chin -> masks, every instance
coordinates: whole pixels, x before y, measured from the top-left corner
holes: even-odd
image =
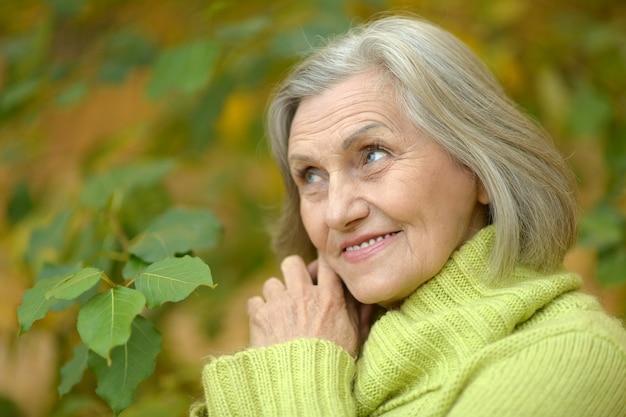
[[[385,308],[389,305],[397,304],[399,301],[394,301],[394,297],[390,296],[379,291],[375,291],[357,292],[359,291],[351,292],[351,293],[355,299],[359,302],[363,304],[375,304]]]

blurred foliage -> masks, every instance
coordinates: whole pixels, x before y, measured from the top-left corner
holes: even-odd
[[[117,172],[109,180],[136,184],[123,206],[122,228],[133,237],[170,206],[206,207],[215,213],[225,228],[221,246],[198,254],[210,265],[219,288],[202,291],[175,306],[164,306],[151,316],[163,333],[164,345],[154,376],[140,385],[134,402],[121,416],[185,415],[189,404],[200,395],[199,372],[202,356],[240,347],[245,341],[245,320],[240,318],[248,288],[276,271],[276,264],[269,249],[265,223],[281,199],[281,181],[264,144],[263,116],[268,94],[287,69],[324,37],[336,33],[383,10],[398,9],[416,12],[455,33],[487,63],[513,98],[548,129],[579,178],[582,232],[577,250],[585,253],[581,272],[588,282],[600,282],[610,310],[624,315],[624,296],[614,298],[626,281],[626,81],[626,3],[620,0],[556,0],[548,3],[531,0],[308,0],[294,1],[162,0],[0,0],[0,208],[0,276],[5,290],[0,296],[0,343],[18,349],[13,336],[19,331],[15,312],[23,294],[48,265],[81,253],[98,230],[75,234],[82,222],[74,215],[85,193],[95,202],[111,183],[96,183],[107,172]],[[54,337],[48,345],[60,363],[33,372],[31,360],[22,369],[10,368],[17,375],[38,375],[36,383],[0,383],[3,406],[15,414],[67,416],[110,415],[103,403],[93,395],[95,382],[88,377],[60,400],[55,392],[60,364],[72,356],[75,310],[49,316],[33,327]],[[128,167],[141,167],[156,159],[175,162],[162,185],[143,181],[148,172],[130,178],[124,175]],[[7,367],[0,354],[0,374],[8,375]]]

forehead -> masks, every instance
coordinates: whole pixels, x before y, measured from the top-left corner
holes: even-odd
[[[351,76],[318,95],[305,98],[299,105],[292,122],[289,141],[290,145],[302,139],[308,139],[338,137],[345,137],[367,124],[376,123],[386,125],[390,127],[397,126],[404,117],[397,104],[391,83],[383,80],[375,71]]]

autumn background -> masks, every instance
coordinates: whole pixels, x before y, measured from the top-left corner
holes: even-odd
[[[263,115],[268,96],[285,71],[323,37],[337,33],[381,11],[392,9],[415,12],[445,27],[466,42],[490,67],[510,95],[547,128],[579,179],[581,215],[581,238],[566,260],[567,266],[584,276],[587,290],[598,295],[608,310],[623,318],[626,312],[626,2],[619,0],[425,0],[421,1],[281,0],[163,0],[0,0],[0,414],[4,416],[107,416],[112,414],[94,392],[94,380],[89,375],[67,395],[57,397],[58,372],[75,342],[75,309],[51,313],[18,339],[17,310],[25,290],[32,286],[43,265],[84,261],[80,254],[95,245],[107,245],[81,227],[85,214],[83,192],[89,181],[112,170],[126,170],[133,185],[132,193],[122,202],[122,227],[130,237],[168,207],[198,207],[212,210],[224,226],[222,240],[216,248],[198,254],[210,265],[217,288],[202,288],[183,302],[163,306],[151,317],[163,335],[163,346],[154,375],[140,385],[133,403],[121,416],[184,416],[193,400],[201,395],[200,372],[204,356],[236,351],[247,344],[246,301],[277,268],[268,244],[267,227],[281,200],[281,181],[264,142]],[[161,176],[143,181],[150,168],[165,163],[171,168]]]

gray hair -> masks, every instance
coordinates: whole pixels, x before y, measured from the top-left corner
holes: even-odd
[[[419,129],[436,141],[454,158],[473,172],[485,188],[490,198],[489,214],[496,231],[496,239],[490,262],[495,277],[510,272],[515,265],[521,264],[543,271],[553,270],[561,264],[566,252],[574,244],[577,233],[577,208],[574,176],[545,131],[524,114],[506,95],[491,73],[465,45],[450,33],[424,20],[410,16],[387,16],[357,27],[320,48],[292,70],[275,95],[268,109],[268,131],[273,152],[283,176],[286,192],[283,209],[274,238],[274,249],[280,257],[294,252],[308,259],[315,257],[315,250],[306,233],[299,214],[299,194],[290,174],[287,156],[291,123],[301,99],[319,94],[355,74],[374,70],[393,85],[401,108]]]

